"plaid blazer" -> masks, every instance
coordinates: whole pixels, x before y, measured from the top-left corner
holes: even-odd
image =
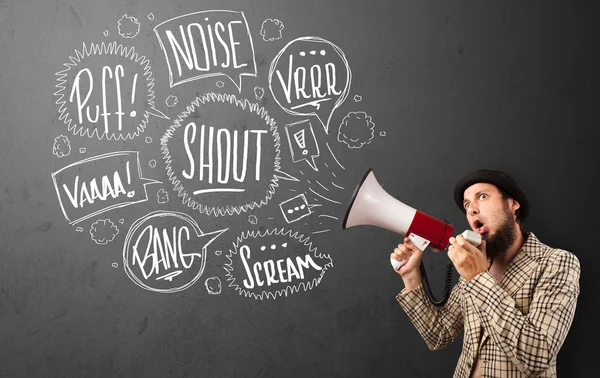
[[[556,377],[556,358],[571,325],[579,292],[580,263],[575,255],[565,250],[551,248],[539,241],[533,233],[529,233],[523,246],[510,265],[499,284],[488,271],[479,274],[469,282],[460,277],[445,305],[439,309],[429,301],[421,285],[408,292],[403,290],[395,297],[425,341],[430,350],[442,349],[451,344],[460,331],[464,329],[463,346],[454,374],[458,378],[468,378],[478,357],[482,359],[480,377],[524,377],[529,376]]]

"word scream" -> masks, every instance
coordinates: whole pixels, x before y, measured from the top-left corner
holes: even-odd
[[[243,280],[244,286],[248,289],[254,288],[255,282],[258,287],[265,285],[270,286],[273,284],[290,282],[304,279],[304,269],[312,268],[320,272],[323,268],[314,262],[310,254],[305,254],[304,259],[298,255],[294,260],[289,257],[275,261],[269,260],[262,262],[256,262],[250,267],[248,260],[251,258],[250,249],[247,245],[243,245],[240,249],[240,255],[248,278]]]
[[[264,130],[245,130],[242,137],[237,130],[231,131],[225,128],[217,129],[202,125],[198,133],[196,123],[192,122],[184,128],[184,146],[188,161],[187,167],[181,171],[183,177],[190,180],[197,176],[198,180],[202,182],[224,184],[231,182],[244,183],[248,170],[253,176],[255,181],[260,181],[262,141],[261,135],[268,132]],[[205,193],[211,191],[244,191],[244,189],[222,188],[197,190],[194,194]],[[255,148],[255,161],[248,162],[249,148]],[[195,151],[199,153],[194,157]]]

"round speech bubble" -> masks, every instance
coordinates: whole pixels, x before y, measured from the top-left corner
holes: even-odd
[[[271,63],[268,79],[271,92],[275,100],[283,110],[292,115],[313,115],[317,117],[327,132],[332,114],[345,100],[348,95],[352,74],[347,60],[343,52],[339,47],[328,41],[318,37],[302,37],[289,42],[277,55]]]
[[[170,119],[155,107],[154,80],[148,58],[138,54],[133,47],[126,47],[116,42],[102,44],[91,43],[83,46],[81,50],[75,50],[74,54],[68,58],[68,62],[62,65],[66,68],[56,73],[55,95],[60,119],[74,135],[85,136],[92,138],[115,140],[132,139],[144,131],[151,115],[161,118]]]
[[[125,272],[134,283],[146,290],[163,293],[179,292],[188,288],[196,282],[202,275],[206,262],[207,246],[228,229],[204,233],[194,219],[184,213],[169,211],[155,211],[139,219],[132,224],[126,237],[123,250],[123,264]]]

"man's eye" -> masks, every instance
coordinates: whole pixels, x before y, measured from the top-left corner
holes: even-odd
[[[469,203],[466,203],[464,206],[465,209],[468,209],[469,205]]]
[[[481,193],[479,198],[482,199],[483,199],[487,198],[487,194],[483,193]]]

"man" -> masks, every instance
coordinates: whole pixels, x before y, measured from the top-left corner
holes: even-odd
[[[501,171],[479,170],[462,178],[456,185],[454,195],[456,203],[466,216],[471,228],[482,236],[482,242],[479,247],[472,246],[462,235],[451,237],[448,255],[461,277],[443,307],[435,307],[424,293],[419,267],[423,253],[406,238],[391,255],[398,261],[409,260],[398,271],[406,287],[395,297],[432,351],[447,347],[464,329],[463,348],[453,377],[556,377],[556,358],[571,325],[579,292],[580,263],[576,256],[568,251],[552,248],[539,241],[533,233],[523,233],[523,223],[530,209],[526,197],[512,177]]]

